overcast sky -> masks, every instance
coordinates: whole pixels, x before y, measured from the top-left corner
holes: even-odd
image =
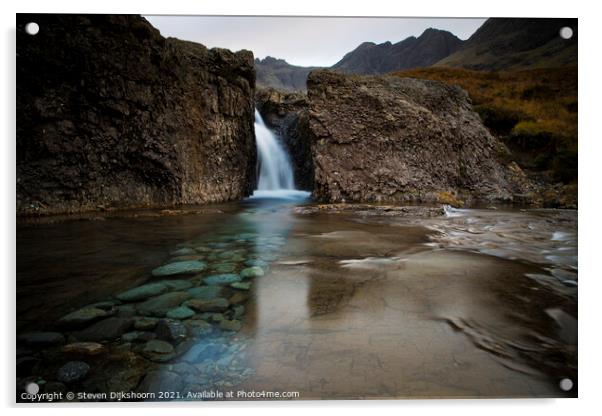
[[[305,66],[330,66],[337,62],[347,53],[363,42],[368,41],[379,43],[390,41],[394,43],[413,35],[418,36],[429,27],[450,31],[463,40],[469,38],[486,19],[463,18],[351,18],[309,17],[258,17],[206,16],[145,16],[153,26],[160,30],[162,35],[201,43],[209,47],[221,47],[235,50],[247,49],[254,52],[255,57],[263,58],[270,56],[284,59],[291,64]]]

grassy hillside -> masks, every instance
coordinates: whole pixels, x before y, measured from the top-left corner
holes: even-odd
[[[569,183],[577,180],[577,68],[537,69],[507,72],[491,72],[439,67],[394,72],[395,76],[429,79],[460,86],[468,92],[477,111],[487,127],[504,140],[512,151],[513,155],[524,168],[549,176],[551,180]]]

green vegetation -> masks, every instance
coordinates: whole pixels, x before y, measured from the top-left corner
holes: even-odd
[[[553,180],[569,183],[577,180],[577,111],[578,107],[577,94],[577,67],[498,72],[476,71],[472,70],[440,67],[427,68],[395,72],[396,76],[436,80],[461,87],[466,90],[472,100],[475,109],[490,130],[504,140],[522,167],[536,172],[549,172]]]

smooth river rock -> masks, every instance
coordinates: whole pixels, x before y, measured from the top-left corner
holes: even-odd
[[[73,333],[73,336],[79,341],[92,341],[96,342],[101,341],[108,341],[120,338],[122,334],[128,331],[132,326],[134,322],[132,318],[110,317],[92,325],[83,330]]]
[[[141,301],[150,297],[159,295],[167,291],[168,287],[162,283],[150,283],[141,286],[130,289],[117,295],[116,294],[116,298],[122,301],[127,302]]]
[[[188,292],[194,299],[200,299],[204,300],[211,299],[218,297],[221,297],[224,292],[225,292],[225,288],[221,286],[202,286],[189,289]]]
[[[154,277],[159,277],[176,275],[183,274],[194,274],[203,271],[206,267],[206,263],[201,261],[193,260],[188,261],[180,261],[167,264],[154,269],[151,273]]]
[[[108,316],[110,313],[103,309],[92,307],[87,307],[75,311],[68,314],[64,316],[58,321],[59,325],[67,327],[80,327],[86,324],[88,324],[101,318]]]
[[[169,318],[174,319],[178,319],[180,320],[189,318],[195,315],[195,313],[193,310],[186,306],[179,306],[179,307],[172,309],[169,310],[166,315]]]
[[[254,266],[247,268],[243,269],[240,273],[240,276],[245,279],[249,278],[260,277],[264,275],[264,272],[262,268],[258,266]]]
[[[203,282],[208,285],[227,285],[241,280],[241,277],[237,274],[216,274],[218,275],[213,275],[203,278]]]
[[[31,346],[38,346],[42,347],[54,345],[60,345],[65,343],[65,338],[62,333],[54,332],[32,332],[19,335],[18,340],[22,342]]]
[[[73,383],[81,380],[89,373],[90,367],[87,363],[80,361],[70,361],[64,365],[58,370],[57,374],[57,378],[60,382],[67,383]]]
[[[69,354],[90,355],[97,355],[105,351],[105,347],[101,344],[96,342],[75,342],[63,346],[62,351]]]
[[[229,304],[228,300],[223,298],[216,298],[214,299],[205,300],[197,299],[192,299],[187,301],[186,305],[190,308],[200,312],[223,312],[228,308]]]
[[[191,297],[191,295],[187,292],[182,291],[178,292],[171,292],[149,299],[142,303],[137,305],[138,312],[144,315],[159,317],[163,317],[171,309],[178,306]]]

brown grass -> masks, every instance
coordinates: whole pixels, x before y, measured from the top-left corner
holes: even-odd
[[[462,87],[471,97],[475,109],[480,115],[485,125],[504,140],[518,157],[518,161],[526,168],[541,171],[550,169],[555,180],[570,182],[577,178],[577,67],[526,70],[507,72],[492,72],[440,67],[401,71],[392,74],[398,76],[435,80]]]

